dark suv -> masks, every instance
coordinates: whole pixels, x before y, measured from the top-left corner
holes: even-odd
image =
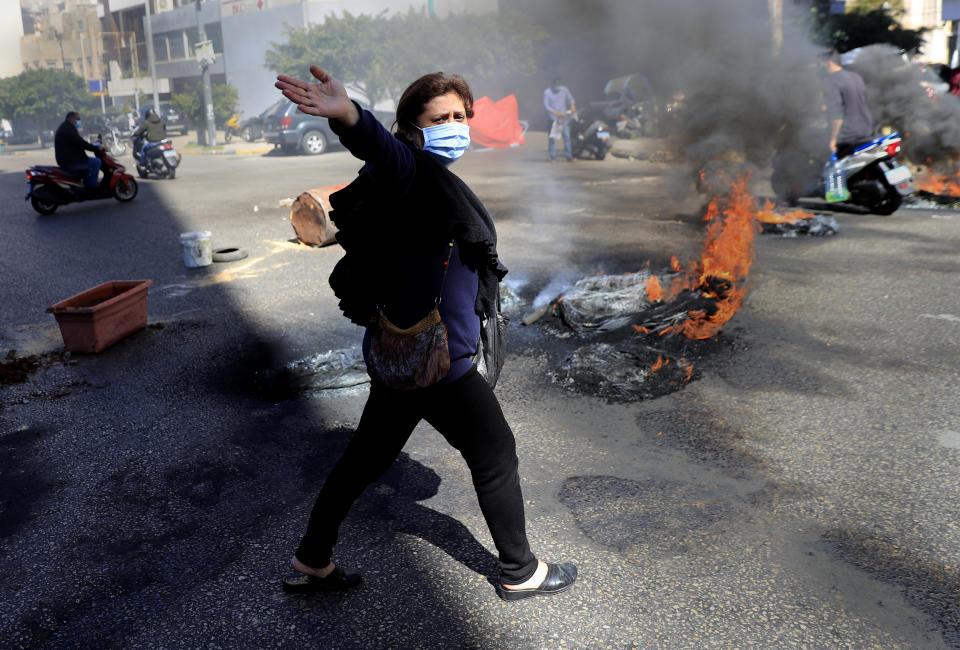
[[[302,152],[309,155],[323,154],[331,144],[338,142],[338,138],[331,130],[327,119],[309,115],[298,110],[297,105],[289,100],[283,99],[275,109],[266,111],[263,116],[263,136],[265,141],[279,146],[287,153]],[[392,121],[393,113],[383,111],[372,111],[380,122],[386,125]]]
[[[170,104],[166,102],[160,102],[159,107],[159,115],[164,121],[168,134],[175,131],[179,135],[185,135],[188,130],[188,126],[186,120],[183,115]]]

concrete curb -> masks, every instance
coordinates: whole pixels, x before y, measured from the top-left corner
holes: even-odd
[[[259,147],[254,147],[243,149],[237,149],[236,152],[237,155],[260,155],[268,153],[274,150],[276,148],[272,145],[266,145]]]
[[[252,147],[241,149],[209,150],[183,149],[177,149],[181,155],[261,155],[272,151],[274,147],[271,144],[270,146]]]

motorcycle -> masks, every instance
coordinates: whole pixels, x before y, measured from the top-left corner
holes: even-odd
[[[240,114],[235,112],[225,123],[224,128],[224,142],[228,144],[235,135],[239,136],[241,135]]]
[[[102,137],[102,141],[112,155],[116,156],[120,156],[126,153],[127,149],[127,145],[125,140],[116,126],[111,125],[106,135]]]
[[[137,171],[140,178],[147,178],[151,173],[161,178],[175,179],[176,171],[182,156],[175,150],[171,141],[167,139],[154,143],[144,151],[144,139],[139,137],[134,140],[134,155]]]
[[[95,154],[102,162],[103,177],[96,188],[87,188],[85,184],[86,172],[74,173],[55,166],[36,165],[26,170],[27,180],[27,192],[25,200],[30,200],[33,208],[40,214],[46,215],[54,213],[58,207],[69,203],[108,198],[114,198],[121,202],[128,202],[137,196],[138,188],[135,178],[125,171],[125,167],[105,149],[101,148]],[[102,138],[98,138],[98,142],[102,143]]]
[[[574,157],[579,158],[588,158],[592,157],[598,160],[603,160],[612,147],[610,128],[603,120],[580,116],[576,114],[571,114],[570,128],[571,142],[571,150]]]
[[[604,88],[604,100],[590,102],[590,111],[598,114],[599,119],[613,125],[617,138],[624,138],[648,137],[654,135],[658,111],[658,102],[653,87],[647,77],[638,73],[609,80]]]
[[[899,208],[904,197],[909,196],[916,191],[915,181],[909,167],[897,163],[896,156],[901,150],[901,136],[895,132],[862,144],[840,159],[846,186],[850,194],[848,200],[832,205],[851,206],[876,214],[886,216],[891,214]],[[791,189],[787,180],[776,166],[771,181],[774,191],[790,203],[795,203],[801,194]],[[822,186],[816,186],[814,191],[819,198],[824,196]]]

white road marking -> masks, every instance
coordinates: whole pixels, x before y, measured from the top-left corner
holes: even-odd
[[[934,319],[943,320],[960,323],[960,316],[949,314],[921,314],[921,318],[922,317]]]

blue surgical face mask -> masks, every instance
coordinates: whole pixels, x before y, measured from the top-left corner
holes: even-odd
[[[82,120],[77,120],[76,123],[76,127],[78,128],[82,127]]]
[[[466,123],[453,121],[424,128],[416,127],[421,130],[424,140],[423,149],[447,159],[452,162],[460,158],[470,145],[469,127]]]

